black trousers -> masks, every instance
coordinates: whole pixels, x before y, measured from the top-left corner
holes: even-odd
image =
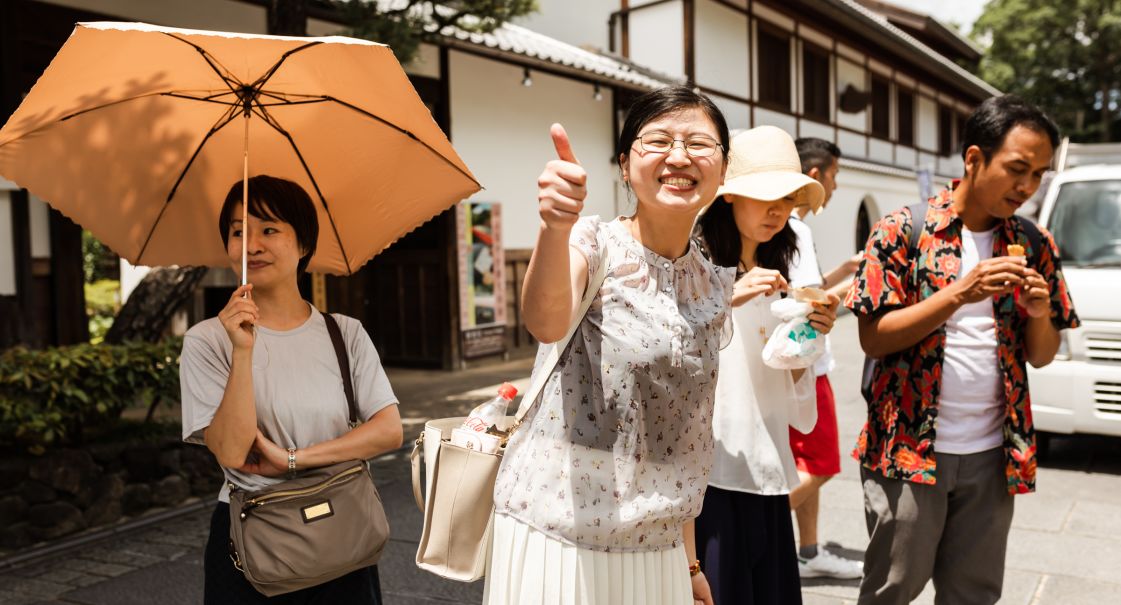
[[[695,537],[698,557],[713,594],[716,605],[798,605],[802,603],[795,545],[788,496],[764,496],[722,489],[708,486],[702,511],[695,524]]]
[[[289,605],[382,605],[378,568],[374,566],[358,570],[324,584],[269,598],[258,592],[234,566],[229,554],[228,544],[230,531],[229,504],[219,502],[212,516],[210,531],[204,554],[204,605],[276,604]]]

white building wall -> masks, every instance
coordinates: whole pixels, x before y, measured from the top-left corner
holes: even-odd
[[[517,20],[516,23],[534,31],[576,46],[589,46],[606,50],[609,46],[610,33],[608,23],[611,13],[620,9],[619,0],[537,0],[539,10],[535,13]]]
[[[777,112],[759,107],[755,107],[755,126],[769,125],[778,127],[789,133],[793,137],[797,137],[797,120],[791,114]]]
[[[837,182],[838,187],[825,210],[816,216],[810,215],[806,217],[806,222],[812,229],[821,267],[826,273],[863,248],[865,242],[856,240],[856,219],[861,204],[868,200],[873,223],[883,215],[919,200],[917,179],[900,177],[843,167],[838,173]]]
[[[938,115],[936,102],[931,98],[924,96],[916,96],[917,109],[916,128],[916,143],[918,148],[928,150],[936,150],[938,146]]]
[[[711,0],[699,0],[696,5],[696,82],[702,86],[746,98],[749,93],[749,62],[748,15]]]
[[[814,137],[823,139],[828,141],[835,142],[835,129],[829,126],[816,122],[808,120],[801,120],[799,137]]]
[[[613,217],[617,209],[614,188],[619,170],[613,162],[612,100],[610,90],[604,88],[602,101],[593,100],[594,85],[532,71],[533,86],[522,87],[523,68],[451,50],[449,54],[451,122],[451,139],[456,149],[485,189],[471,200],[503,203],[503,243],[506,248],[531,248],[535,244],[539,225],[536,180],[547,161],[556,157],[549,133],[549,126],[556,121],[565,126],[577,157],[588,173],[588,197],[583,214]]]
[[[671,76],[684,77],[684,55],[683,24],[684,14],[681,0],[673,1],[631,12],[629,19],[629,58],[640,64]]]
[[[896,164],[902,167],[913,168],[917,165],[917,153],[914,148],[905,146],[896,146]]]
[[[9,296],[17,294],[16,284],[15,267],[14,235],[12,221],[10,192],[0,188],[0,296]]]
[[[32,258],[51,258],[50,222],[50,207],[44,202],[33,194],[28,194],[29,199],[28,208],[30,228],[30,254]]]
[[[867,154],[866,143],[867,137],[847,131],[842,130],[838,132],[838,137],[836,143],[841,150],[844,156],[859,158],[865,158]]]
[[[724,115],[727,123],[730,130],[743,129],[747,129],[751,127],[751,122],[750,107],[748,104],[714,94],[710,96],[711,100],[715,103]]]
[[[891,164],[894,162],[893,151],[893,147],[892,143],[885,141],[881,139],[871,138],[869,142],[869,159],[882,163]]]
[[[864,91],[868,90],[866,70],[861,66],[840,57],[836,62],[836,89],[839,95],[850,84],[857,90]],[[836,113],[838,125],[863,132],[867,132],[867,109],[856,113],[847,113],[839,109]]]

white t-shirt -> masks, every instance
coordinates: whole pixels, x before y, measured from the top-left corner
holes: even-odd
[[[797,247],[798,251],[789,268],[789,282],[792,287],[823,287],[824,279],[817,256],[811,228],[794,214],[788,220],[797,237]],[[817,376],[824,376],[835,368],[835,362],[831,352],[829,335],[825,335],[825,352],[813,366],[813,373]]]
[[[979,302],[964,305],[957,310],[946,324],[946,340],[935,442],[936,453],[969,454],[988,450],[1003,445],[1003,424],[1006,412],[1003,391],[1003,380],[998,363],[998,344],[992,299],[986,299]],[[962,260],[959,278],[964,277],[981,261],[992,257],[995,230],[977,233],[962,229]]]
[[[253,384],[258,425],[267,437],[283,448],[303,448],[339,437],[349,431],[349,412],[337,359],[323,316],[310,304],[312,311],[306,323],[292,330],[278,331],[258,326],[253,353]],[[202,432],[211,422],[223,398],[231,365],[232,344],[218,318],[210,318],[193,327],[185,334],[180,364],[182,402],[183,440],[202,444]],[[366,421],[379,411],[397,401],[371,339],[357,319],[335,314],[347,348],[360,421]],[[245,490],[257,490],[285,480],[244,473],[223,467],[227,481],[219,494],[219,501],[229,502],[229,481]]]
[[[716,388],[716,402],[713,416],[714,460],[708,484],[723,489],[765,495],[787,494],[800,483],[789,442],[789,427],[804,433],[811,432],[817,421],[815,378],[808,370],[796,384],[789,371],[771,368],[762,361],[762,351],[767,338],[782,321],[770,314],[770,304],[778,299],[777,295],[757,296],[732,311],[734,330],[730,344],[720,351],[720,366]]]

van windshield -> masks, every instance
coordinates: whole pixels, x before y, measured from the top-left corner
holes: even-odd
[[[1048,226],[1056,241],[1064,264],[1075,266],[1121,266],[1121,179],[1072,182],[1067,182],[1061,186]]]

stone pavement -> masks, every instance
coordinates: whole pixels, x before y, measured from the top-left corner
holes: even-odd
[[[1040,465],[1038,494],[1017,497],[1002,603],[1021,605],[1068,605],[1121,603],[1121,440],[1089,437],[1055,438],[1050,456]],[[194,511],[155,526],[120,535],[12,569],[0,562],[0,604],[61,605],[195,604],[201,602],[202,573],[201,551],[206,538],[210,506],[196,502]],[[420,532],[420,515],[412,500],[407,447],[376,460],[374,473],[395,533],[379,566],[386,605],[424,605],[479,602],[483,583],[467,584],[445,581],[418,570],[412,562]],[[389,376],[401,401],[407,442],[414,438],[427,417],[464,414],[474,403],[487,399],[500,381],[528,375],[528,359],[456,374],[394,369]],[[841,554],[860,557],[867,543],[857,464],[845,454],[841,475],[824,486],[820,536]],[[861,356],[841,353],[859,350],[852,316],[839,320],[833,344],[840,364],[832,376],[837,395],[842,448],[849,451],[864,417],[864,404],[858,393]],[[804,583],[803,593],[806,605],[837,605],[856,602],[857,586],[853,581],[811,580]],[[930,586],[915,603],[934,603]]]

